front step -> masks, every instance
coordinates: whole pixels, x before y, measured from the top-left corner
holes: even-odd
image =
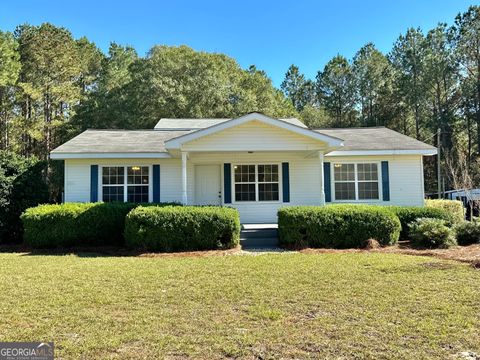
[[[278,233],[277,229],[264,229],[260,230],[256,229],[252,229],[248,230],[242,230],[241,233],[241,238],[246,238],[250,239],[257,238],[276,238],[278,237]]]
[[[278,247],[278,233],[276,225],[255,225],[243,224],[240,237],[240,242],[243,249],[254,248],[274,248]]]

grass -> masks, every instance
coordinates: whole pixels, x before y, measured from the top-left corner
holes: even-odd
[[[392,254],[370,253],[320,254],[274,254],[254,256],[167,257],[162,258],[130,257],[34,256],[14,253],[0,255],[0,338],[4,341],[55,341],[56,356],[67,359],[191,358],[370,358],[380,359],[431,358],[446,359],[464,351],[480,352],[480,272],[465,264],[431,258]]]
[[[455,246],[445,249],[436,248],[430,249],[424,249],[412,247],[408,241],[400,241],[399,244],[385,247],[374,247],[370,249],[339,249],[309,248],[301,250],[301,252],[313,254],[336,253],[352,253],[365,252],[390,253],[420,256],[426,256],[435,257],[446,260],[454,260],[464,262],[471,264],[475,267],[480,269],[480,244],[476,244],[465,246]]]

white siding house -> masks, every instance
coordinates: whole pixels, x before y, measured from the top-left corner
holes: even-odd
[[[309,129],[296,119],[274,119],[258,113],[253,113],[234,119],[161,119],[153,131],[88,130],[52,151],[51,159],[65,159],[65,202],[109,201],[172,202],[200,205],[207,204],[232,206],[238,209],[243,223],[275,223],[277,211],[281,206],[300,205],[325,205],[329,203],[362,203],[388,205],[424,205],[423,157],[436,154],[435,148],[385,128],[331,129]]]

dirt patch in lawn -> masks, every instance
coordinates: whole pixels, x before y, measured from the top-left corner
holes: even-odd
[[[225,256],[235,254],[241,252],[241,247],[237,246],[236,248],[223,250],[186,251],[184,252],[162,253],[147,252],[140,250],[131,250],[123,248],[107,246],[99,247],[76,247],[68,248],[46,249],[33,249],[22,244],[18,244],[14,245],[0,245],[0,253],[20,253],[27,256],[41,256],[50,255],[54,256],[63,255],[77,255],[80,257],[196,257],[219,256]]]
[[[241,252],[241,247],[237,246],[236,248],[225,250],[216,250],[194,251],[181,252],[171,253],[143,253],[138,256],[142,257],[196,257],[219,256],[225,256],[235,254]]]
[[[397,245],[373,249],[313,249],[309,248],[300,251],[303,253],[344,253],[367,252],[394,253],[418,256],[429,256],[449,260],[453,260],[470,263],[476,268],[480,268],[480,244],[478,244],[467,246],[458,246],[447,249],[419,249],[411,247],[408,241],[400,241]]]
[[[155,257],[201,257],[218,256],[241,255],[249,252],[242,250],[240,245],[233,249],[221,250],[191,251],[186,252],[166,253],[157,253],[141,251],[133,251],[125,249],[113,247],[90,247],[78,248],[34,250],[22,245],[2,245],[0,248],[0,253],[21,253],[28,256],[43,255],[68,255],[73,254],[82,257],[129,257],[133,256],[150,258]],[[429,256],[449,260],[454,260],[469,263],[475,268],[480,269],[480,244],[465,246],[458,246],[447,249],[420,249],[411,247],[408,241],[400,241],[397,245],[385,247],[376,247],[374,243],[369,243],[365,249],[316,249],[310,248],[297,250],[305,254],[351,253],[393,253],[420,256]]]

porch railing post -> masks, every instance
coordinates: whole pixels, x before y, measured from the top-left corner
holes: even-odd
[[[187,195],[187,157],[188,153],[187,152],[183,152],[181,153],[182,159],[182,203],[183,205],[187,205],[188,200]]]
[[[324,178],[324,153],[320,151],[319,154],[320,177],[321,188],[320,189],[320,205],[325,205],[325,197]]]

